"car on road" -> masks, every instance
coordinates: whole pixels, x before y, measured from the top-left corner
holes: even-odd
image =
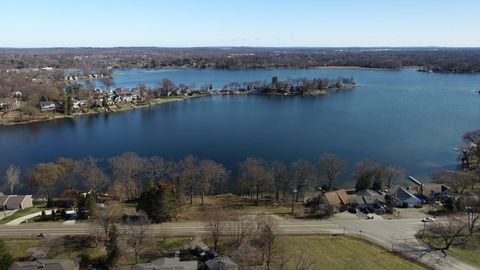
[[[35,236],[37,236],[37,238],[46,238],[46,235],[43,233],[39,233]]]
[[[422,219],[422,222],[434,222],[435,220],[435,218],[431,217],[426,217]]]

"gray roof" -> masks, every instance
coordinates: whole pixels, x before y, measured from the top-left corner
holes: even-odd
[[[8,200],[9,196],[6,196],[2,194],[0,194],[0,206],[1,206],[5,205],[7,200]]]
[[[208,269],[211,270],[239,270],[238,266],[233,260],[226,256],[218,256],[213,259],[209,260],[205,263]]]
[[[401,201],[403,201],[407,200],[411,198],[413,198],[419,201],[420,203],[420,201],[417,197],[407,190],[403,188],[399,188],[395,193],[395,198]]]
[[[62,259],[53,259],[51,260],[30,261],[24,262],[16,262],[11,266],[9,270],[35,270],[39,269],[52,270],[79,270],[79,265],[72,260]]]
[[[135,269],[138,270],[195,270],[199,267],[197,261],[180,261],[179,257],[175,257],[173,258],[161,258],[153,261],[149,263],[139,264],[137,264]]]
[[[6,202],[7,205],[20,205],[27,197],[31,197],[31,195],[12,195],[10,196],[9,196],[7,201]]]

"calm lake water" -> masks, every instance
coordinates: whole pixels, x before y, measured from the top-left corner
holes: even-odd
[[[472,92],[480,87],[480,75],[439,74],[420,73],[413,70],[389,71],[339,69],[312,69],[307,70],[248,70],[234,71],[212,70],[120,70],[115,72],[117,86],[133,87],[142,82],[153,85],[162,78],[169,78],[178,83],[195,84],[199,86],[211,82],[216,88],[233,81],[269,80],[274,75],[282,79],[301,77],[311,78],[316,77],[336,78],[353,76],[358,85],[355,89],[314,97],[222,96],[196,98],[181,102],[170,103],[127,112],[80,117],[73,120],[63,120],[26,125],[0,128],[0,169],[4,169],[10,163],[20,164],[26,168],[35,163],[51,161],[61,156],[76,158],[91,156],[106,158],[127,151],[134,151],[143,156],[159,155],[165,158],[180,158],[190,153],[203,158],[209,158],[224,163],[230,170],[235,171],[239,162],[250,156],[260,157],[266,160],[278,160],[289,162],[302,158],[314,161],[324,152],[336,153],[348,159],[351,167],[359,160],[366,159],[404,167],[409,175],[425,177],[435,170],[443,168],[455,169],[458,154],[452,149],[461,146],[461,136],[465,131],[480,128],[480,97]],[[345,180],[351,178],[351,173],[346,173]]]

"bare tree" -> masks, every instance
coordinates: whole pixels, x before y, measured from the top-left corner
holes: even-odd
[[[117,156],[113,157],[108,160],[115,178],[124,179],[137,179],[143,167],[143,162],[142,158],[135,153],[131,152],[127,152]]]
[[[179,166],[180,172],[179,179],[185,187],[190,199],[190,204],[193,204],[193,197],[195,192],[195,188],[198,186],[198,182],[200,179],[200,170],[199,159],[193,155],[189,155],[179,162]]]
[[[134,255],[135,259],[135,263],[138,264],[139,258],[141,254],[147,245],[151,237],[149,229],[149,223],[148,219],[145,215],[141,215],[138,219],[134,220],[128,220],[124,228],[126,244],[130,249]]]
[[[5,176],[6,181],[8,185],[11,196],[12,195],[14,190],[14,187],[19,184],[20,180],[20,172],[21,172],[19,167],[12,164],[11,164],[6,171]]]
[[[245,242],[252,233],[252,222],[250,222],[248,218],[244,216],[242,216],[233,222],[229,223],[229,227],[228,234],[231,238],[231,242],[234,248],[237,249]]]
[[[113,201],[106,205],[105,208],[98,211],[95,211],[95,213],[92,218],[93,224],[91,225],[99,227],[102,229],[102,237],[100,238],[105,239],[106,235],[107,236],[110,226],[114,224],[119,221],[122,212],[121,207],[119,203]]]
[[[260,233],[259,242],[262,252],[263,261],[265,265],[265,270],[270,270],[272,262],[277,251],[275,248],[275,242],[276,236],[274,232],[273,231],[273,227],[271,223],[265,223],[262,227]]]
[[[315,173],[315,169],[313,165],[309,161],[305,160],[299,160],[291,163],[291,177],[294,183],[294,187],[297,191],[295,195],[295,201],[298,202],[299,194],[307,187],[312,183]]]
[[[253,192],[256,197],[256,205],[259,205],[260,194],[267,190],[269,186],[272,181],[272,175],[270,171],[267,167],[264,161],[254,158],[248,158],[244,162],[240,163],[239,177],[239,181],[242,187],[249,190],[249,194],[252,195]]]
[[[87,158],[87,159],[80,161],[78,167],[79,173],[83,181],[85,186],[89,189],[97,191],[100,191],[107,187],[110,180],[108,177],[98,165],[98,160],[91,157]]]
[[[58,158],[56,163],[61,166],[64,170],[64,174],[62,175],[60,180],[66,185],[70,191],[73,187],[73,183],[75,178],[75,173],[78,166],[76,161],[72,159],[60,157],[61,158]]]
[[[116,180],[120,180],[124,183],[125,191],[129,200],[138,198],[139,194],[140,179],[140,175],[143,169],[144,164],[143,159],[136,154],[132,152],[126,152],[119,156],[114,157],[109,159],[109,162],[112,169],[113,174]]]
[[[459,195],[463,195],[468,188],[476,181],[476,176],[471,172],[458,172],[442,171],[433,173],[432,177],[437,183],[441,183],[447,185],[451,190],[455,194]]]
[[[392,187],[395,180],[405,175],[405,171],[402,168],[394,166],[386,166],[384,172],[385,183],[387,188],[391,188]]]
[[[148,159],[144,159],[144,166],[143,164],[144,169],[143,170],[146,180],[152,180],[156,182],[163,180],[167,177],[167,164],[162,158],[155,156],[152,157]]]
[[[222,165],[214,161],[210,160],[202,160],[199,165],[200,167],[200,175],[198,183],[198,187],[201,192],[201,205],[203,205],[204,201],[205,194],[211,194],[213,190],[217,189],[218,190],[224,185],[228,178],[228,172],[226,168]]]
[[[480,199],[476,196],[467,196],[465,199],[466,212],[467,216],[466,219],[468,231],[470,235],[474,235],[473,234],[477,229],[479,225],[480,221]]]
[[[282,186],[284,186],[286,182],[288,182],[289,177],[288,169],[286,165],[279,161],[273,161],[271,165],[272,176],[273,178],[275,189],[275,197],[278,202],[279,198],[279,197]]]
[[[430,224],[425,228],[424,233],[424,237],[429,240],[427,243],[429,247],[427,251],[438,251],[442,252],[447,257],[447,251],[452,247],[463,246],[470,240],[471,236],[468,232],[468,229],[466,224],[460,217],[456,216],[449,216],[444,220],[435,222]]]
[[[240,269],[252,269],[252,266],[256,266],[260,263],[258,258],[260,252],[247,241],[245,241],[236,249],[233,252],[232,257],[237,264],[239,265]]]
[[[295,270],[304,270],[319,269],[315,264],[315,263],[311,261],[307,254],[309,253],[305,250],[298,252],[294,258],[293,263],[294,261],[293,268]]]
[[[284,248],[283,247],[279,249],[279,253],[278,257],[275,262],[275,270],[288,270],[288,263],[290,259],[286,253]]]
[[[325,178],[327,183],[327,191],[331,190],[332,186],[332,182],[343,172],[347,165],[347,161],[340,157],[334,154],[328,153],[322,155],[319,160],[317,165],[318,171],[320,176]]]
[[[208,225],[207,223],[206,229],[208,232],[212,240],[214,248],[214,250],[218,250],[218,245],[219,247],[220,240],[224,233],[224,231],[226,227],[226,214],[222,208],[218,207],[211,207],[208,211]]]

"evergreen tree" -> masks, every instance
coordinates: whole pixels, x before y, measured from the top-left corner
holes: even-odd
[[[4,243],[3,240],[0,240],[0,270],[8,270],[14,262],[13,258],[7,251]]]
[[[175,199],[171,190],[164,189],[157,187],[153,187],[149,189],[144,191],[139,199],[138,210],[144,211],[151,220],[155,222],[162,222],[167,221],[174,216],[175,208]]]
[[[78,194],[76,202],[77,212],[79,219],[87,219],[94,214],[94,213],[96,206],[96,200],[94,195],[92,194],[86,194],[85,196],[81,194]]]

